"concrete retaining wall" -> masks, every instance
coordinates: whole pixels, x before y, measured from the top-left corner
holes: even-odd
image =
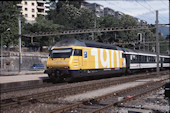
[[[21,70],[30,70],[30,67],[34,64],[38,64],[42,63],[42,64],[46,65],[46,62],[48,57],[48,53],[36,53],[38,52],[34,53],[33,52],[31,53],[22,53],[22,61]],[[4,68],[3,66],[2,70],[7,71],[13,71],[18,70],[19,64],[19,53],[17,52],[6,52],[5,54],[4,52],[3,59],[3,64]]]

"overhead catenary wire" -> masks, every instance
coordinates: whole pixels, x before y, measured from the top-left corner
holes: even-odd
[[[137,41],[134,41],[132,42],[119,43],[113,43],[116,45],[125,45],[134,44],[138,44],[139,42]],[[139,43],[141,44],[145,43],[146,44],[156,43],[156,41],[149,41],[145,42],[141,42]],[[169,41],[158,41],[161,43],[168,43],[169,45]]]
[[[144,26],[130,26],[125,28],[121,27],[117,27],[101,28],[86,29],[70,30],[61,31],[47,32],[42,32],[26,34],[22,34],[22,36],[29,37],[33,37],[48,36],[52,36],[61,35],[76,34],[90,33],[99,32],[106,32],[121,31],[127,31],[132,30],[147,29],[154,29],[155,27],[151,25],[152,26],[146,25]]]
[[[163,0],[160,0],[164,5],[170,7],[168,5],[163,2]],[[168,0],[166,1],[170,2]]]
[[[121,7],[122,6],[117,5],[112,2],[108,2],[108,4],[111,4],[125,11],[126,12],[130,12],[134,13],[132,11],[128,11],[128,10]],[[142,16],[146,19],[143,20],[147,20],[148,18],[148,20],[152,19],[145,16]]]
[[[144,0],[147,5],[153,10],[155,10],[148,2],[149,1]],[[163,19],[160,15],[160,17],[158,17],[164,21],[164,17]],[[153,11],[153,12],[154,12],[155,11]],[[165,23],[166,23],[166,22],[165,21]]]
[[[142,4],[136,0],[135,0],[136,2],[137,3],[151,12],[151,15],[152,13],[154,17],[155,16],[155,12],[151,10],[152,9],[155,10],[151,7],[150,7],[151,9],[149,9],[149,8]],[[160,19],[164,20],[164,19],[160,17]]]

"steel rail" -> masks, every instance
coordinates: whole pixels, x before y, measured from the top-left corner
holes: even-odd
[[[113,85],[115,85],[128,82],[131,81],[137,80],[140,79],[144,79],[153,77],[154,76],[143,75],[143,73],[141,77],[141,75],[128,77],[123,77],[124,79],[125,80],[119,79],[108,81],[106,83],[106,81],[94,83],[91,83],[80,86],[76,86],[63,89],[61,89],[45,92],[39,93],[37,94],[27,95],[19,97],[12,98],[6,99],[0,101],[1,105],[0,106],[2,108],[7,108],[7,107],[20,105],[24,103],[33,103],[37,102],[41,100],[49,99],[51,97],[62,97],[68,95],[74,94],[76,93],[80,93],[86,90],[87,90],[87,86],[88,88],[88,92],[89,90],[93,90],[95,89],[107,87]],[[156,72],[152,73],[151,74],[151,75],[155,73]]]
[[[103,107],[89,113],[98,113],[102,112],[102,111],[107,109],[111,107],[117,106],[121,104],[131,100],[134,99],[135,99],[150,92],[151,92],[160,88],[164,85],[163,84],[158,87],[152,89],[148,91],[146,91],[144,92],[131,97],[132,98],[126,98],[122,100],[109,105]],[[160,81],[156,82],[155,84],[159,82],[165,81],[163,80]],[[153,84],[155,83],[150,83]],[[167,80],[167,79],[166,78],[166,80]],[[149,85],[149,84],[148,83],[148,85]],[[147,86],[147,85],[146,84],[146,86]],[[137,88],[136,87],[136,89],[137,89]]]
[[[122,90],[115,92],[102,96],[92,99],[89,99],[85,101],[74,103],[76,104],[73,104],[65,106],[62,107],[48,112],[46,113],[60,113],[65,112],[69,110],[71,110],[75,108],[80,107],[84,105],[84,103],[90,103],[92,101],[97,101],[105,99],[112,96],[116,94],[116,95],[127,92],[132,90],[139,89],[139,88],[154,84],[160,83],[161,82],[167,80],[167,79],[158,81],[154,82],[156,81],[149,83],[143,84],[136,87],[125,89],[127,90]],[[90,113],[96,113],[102,111],[102,110],[110,107],[114,105],[117,105],[118,103],[117,101],[116,103],[109,105],[99,109],[92,112]],[[119,103],[123,102],[124,101],[120,101]],[[135,95],[134,97],[136,97]]]
[[[45,113],[62,113],[73,109],[76,108],[80,107],[84,105],[84,103],[89,103],[93,101],[99,101],[115,95],[116,93],[116,95],[127,92],[133,90],[138,89],[142,87],[144,87],[150,85],[156,84],[161,82],[166,80],[159,80],[161,81],[158,81],[154,82],[156,81],[149,83],[145,83],[147,84],[140,85],[136,87],[125,89],[127,90],[122,90],[115,92],[102,96],[92,99],[89,99],[85,101],[74,103],[76,104],[72,104],[70,105],[64,106],[60,108],[47,112]],[[134,98],[139,97],[137,96],[133,96],[133,98],[127,99],[121,100],[123,101],[116,102],[112,104],[106,106],[98,109],[94,111],[90,112],[91,113],[99,113],[104,110],[111,107],[119,104]],[[145,91],[144,93],[138,94],[141,95],[142,95],[146,93]],[[152,89],[152,91],[154,90],[156,89]],[[162,87],[161,85],[159,88]]]

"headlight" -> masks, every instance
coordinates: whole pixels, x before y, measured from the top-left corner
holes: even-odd
[[[68,65],[67,67],[63,67],[66,69],[69,69]]]

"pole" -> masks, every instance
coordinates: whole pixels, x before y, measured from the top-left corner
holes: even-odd
[[[95,5],[94,10],[94,28],[96,28],[96,3],[93,5]],[[94,36],[95,36],[93,31],[92,36],[92,40],[94,40]]]
[[[1,33],[1,70],[2,72],[3,64],[3,37]]]
[[[1,32],[1,71],[2,73],[3,65],[3,35],[2,37],[3,34]],[[4,2],[3,1],[1,2],[2,8],[2,13],[4,10]]]
[[[143,32],[143,49],[145,52],[145,32]]]
[[[33,37],[31,37],[31,44],[33,44]]]
[[[19,30],[19,72],[21,72],[21,65],[22,61],[21,56],[21,16],[20,13],[18,18]]]
[[[157,77],[159,74],[159,43],[158,30],[158,10],[156,10],[156,46],[157,60]]]

